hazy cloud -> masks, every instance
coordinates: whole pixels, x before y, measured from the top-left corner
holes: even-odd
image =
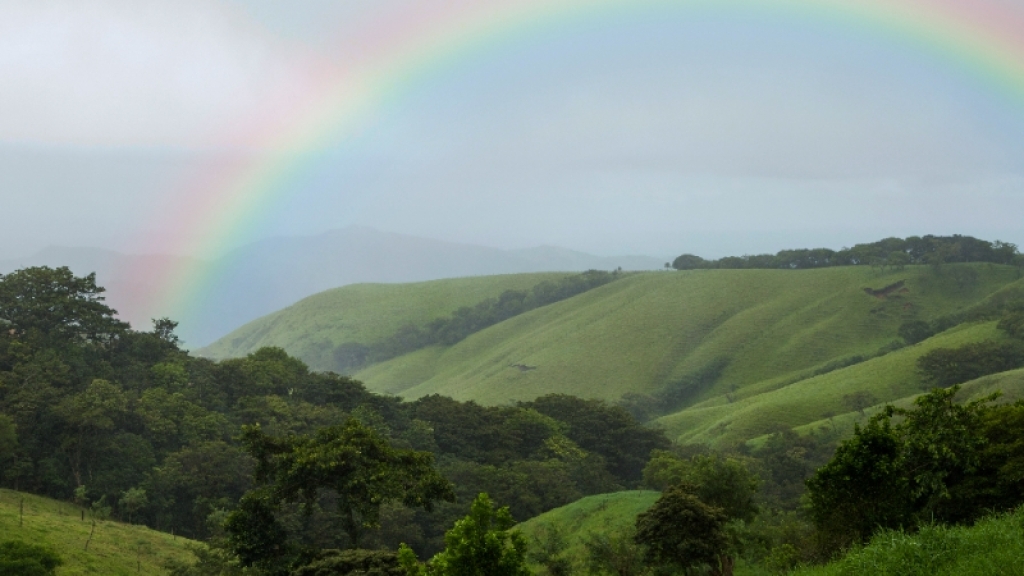
[[[299,51],[255,25],[239,11],[218,3],[193,0],[166,2],[153,0],[6,0],[0,8],[0,94],[0,141],[87,146],[213,147],[224,144],[227,135],[261,111],[273,112],[309,88],[308,71]]]

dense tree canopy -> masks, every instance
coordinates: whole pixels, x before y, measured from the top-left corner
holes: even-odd
[[[668,565],[684,570],[707,565],[716,571],[721,568],[728,544],[725,526],[727,518],[720,508],[713,507],[701,501],[692,491],[692,487],[682,484],[667,489],[652,507],[638,516],[636,522],[637,529],[635,537],[636,542],[646,547],[646,561],[655,565]]]
[[[830,462],[819,470],[808,483],[812,516],[818,528],[838,546],[865,540],[878,528],[912,527],[921,522],[970,522],[987,511],[1010,509],[1024,502],[1024,494],[1019,483],[1024,477],[1024,447],[1018,435],[1009,432],[1024,419],[1024,403],[995,406],[988,405],[993,397],[964,404],[954,402],[958,386],[947,389],[937,389],[916,399],[912,409],[889,408],[871,419],[866,426],[855,428],[854,436],[841,444]]]
[[[246,357],[217,362],[192,356],[180,348],[173,320],[159,319],[150,331],[137,331],[116,320],[91,276],[77,279],[65,269],[38,268],[1,276],[0,339],[0,484],[107,510],[115,517],[196,538],[215,536],[221,519],[253,488],[253,473],[260,461],[243,450],[237,436],[242,427],[256,425],[267,438],[307,437],[353,419],[398,450],[431,451],[434,468],[453,482],[457,503],[440,502],[431,514],[397,500],[381,507],[380,528],[368,530],[363,537],[374,546],[396,547],[403,540],[425,555],[442,549],[444,531],[466,514],[474,496],[484,491],[522,520],[586,495],[635,486],[651,449],[669,445],[662,432],[645,429],[627,413],[597,401],[545,403],[543,408],[529,405],[490,407],[433,396],[410,402],[369,393],[361,383],[336,374],[314,372],[279,348],[263,348]],[[308,522],[290,504],[281,506],[281,518],[305,545],[326,540],[321,522],[340,520],[317,511]],[[320,495],[317,509],[338,511],[336,498]],[[542,289],[557,297],[560,284]],[[634,443],[624,450],[619,442]]]
[[[926,264],[938,266],[945,263],[964,262],[987,262],[1020,266],[1021,257],[1016,245],[999,241],[991,242],[967,236],[937,236],[927,235],[922,237],[889,238],[836,251],[826,248],[782,250],[775,254],[746,255],[741,257],[732,256],[714,260],[707,260],[691,254],[684,254],[676,258],[671,266],[678,270],[709,269],[802,269],[857,265],[886,266],[901,268],[910,264]]]

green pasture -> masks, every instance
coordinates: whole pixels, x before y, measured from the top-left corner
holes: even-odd
[[[164,564],[169,557],[187,561],[192,558],[186,547],[191,541],[140,526],[134,526],[110,520],[97,520],[94,527],[88,511],[82,521],[82,509],[71,504],[15,491],[0,489],[0,541],[17,540],[49,546],[63,558],[64,565],[57,570],[57,575],[64,576],[95,574],[105,576],[165,574]]]
[[[215,359],[240,357],[266,346],[281,347],[316,369],[327,370],[332,368],[331,358],[334,347],[346,342],[371,343],[384,338],[406,324],[422,325],[446,315],[463,306],[471,306],[487,298],[496,297],[506,290],[527,290],[545,280],[555,280],[565,277],[569,273],[534,273],[471,277],[402,284],[354,284],[330,290],[308,297],[286,308],[246,324],[197,353]]]
[[[684,409],[656,420],[675,440],[727,446],[784,428],[847,427],[863,416],[843,398],[855,392],[869,392],[878,404],[910,398],[924,390],[914,363],[928,350],[1002,336],[992,323],[961,325],[916,345],[884,353],[900,343],[899,326],[910,320],[933,320],[1024,290],[1017,268],[988,264],[954,264],[938,270],[923,265],[883,271],[864,266],[800,270],[707,270],[637,273],[563,301],[539,308],[479,331],[454,346],[425,348],[369,367],[354,375],[373,391],[412,399],[433,393],[497,406],[553,392],[616,401],[627,393],[654,394],[713,363],[726,363],[719,378],[695,395]],[[421,324],[509,289],[527,289],[558,274],[522,274],[445,280],[401,285],[354,285],[322,293],[248,325],[202,352],[217,357],[241,355],[264,345],[280,346],[319,369],[329,365],[333,346],[343,342],[374,342],[406,323]],[[881,298],[865,292],[900,284]]]
[[[538,539],[547,537],[551,530],[557,530],[565,534],[567,547],[570,556],[580,560],[585,554],[584,540],[591,534],[604,533],[633,525],[637,515],[651,507],[660,496],[660,492],[645,490],[634,490],[589,496],[567,505],[554,509],[517,525],[518,529],[534,547]]]
[[[1014,513],[985,518],[973,526],[926,526],[914,535],[898,531],[887,531],[877,534],[867,546],[851,551],[843,558],[824,566],[805,568],[792,572],[793,576],[1007,576],[1024,576],[1024,509],[1019,509]]]

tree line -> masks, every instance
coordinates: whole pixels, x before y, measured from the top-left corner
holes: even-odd
[[[806,269],[845,266],[869,265],[875,267],[889,267],[901,269],[907,265],[924,264],[939,266],[946,263],[969,262],[985,262],[1020,266],[1024,268],[1024,257],[1015,244],[999,241],[991,242],[963,235],[942,236],[927,235],[904,238],[890,238],[836,250],[826,248],[781,250],[775,254],[765,254],[724,257],[716,260],[710,260],[691,254],[683,254],[674,259],[670,266],[677,270],[712,269]]]
[[[488,298],[472,306],[462,306],[446,317],[438,318],[423,326],[406,324],[390,335],[377,342],[371,343],[348,342],[338,345],[333,352],[334,369],[339,373],[350,374],[366,366],[391,359],[433,345],[451,346],[479,331],[531,310],[567,299],[614,281],[623,275],[618,270],[610,272],[590,270],[580,274],[566,277],[556,281],[543,281],[529,290],[506,290],[496,298]]]

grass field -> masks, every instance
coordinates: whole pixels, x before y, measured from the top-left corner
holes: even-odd
[[[169,557],[188,561],[192,556],[185,547],[190,541],[141,526],[131,526],[113,521],[97,521],[91,542],[89,538],[92,524],[87,512],[85,521],[81,521],[81,509],[73,505],[23,493],[0,489],[0,541],[17,540],[49,546],[60,554],[65,564],[56,571],[61,576],[94,574],[106,576],[166,574],[163,564]],[[23,515],[19,524],[19,510],[23,501]]]
[[[277,346],[302,359],[314,369],[327,370],[332,368],[331,354],[334,347],[346,342],[371,343],[386,337],[405,324],[424,325],[432,320],[445,316],[462,306],[471,306],[487,298],[496,297],[507,289],[527,290],[545,280],[556,280],[569,275],[565,273],[538,273],[459,278],[407,284],[357,284],[326,291],[306,298],[289,307],[249,323],[196,353],[217,359],[243,356],[265,346]]]
[[[610,532],[620,527],[633,525],[637,515],[646,510],[660,497],[660,492],[652,491],[625,491],[613,493],[589,496],[567,505],[547,512],[517,525],[517,529],[524,534],[530,543],[535,546],[538,538],[545,537],[548,530],[554,529],[562,531],[566,536],[567,549],[570,555],[576,558],[581,558],[585,552],[584,541],[589,534]]]
[[[825,566],[801,569],[793,572],[793,576],[994,576],[1019,576],[1024,574],[1024,509],[1019,509],[1014,513],[987,518],[970,527],[926,527],[916,534],[907,534],[900,532],[883,532],[875,536],[867,546],[853,551],[843,558]]]
[[[868,390],[880,404],[909,398],[924,390],[915,367],[916,358],[930,349],[1001,337],[993,323],[962,325],[916,345],[876,357],[879,351],[899,340],[898,327],[907,320],[929,320],[970,308],[1008,291],[1024,292],[1024,283],[1017,268],[986,264],[957,264],[937,271],[920,265],[881,273],[866,266],[801,270],[708,270],[637,273],[564,301],[537,309],[477,332],[454,346],[426,348],[367,368],[355,375],[373,391],[415,398],[434,393],[494,405],[530,399],[552,392],[616,401],[626,393],[654,393],[714,363],[725,363],[724,371],[683,410],[657,420],[675,440],[723,445],[749,440],[782,427],[830,426],[859,417],[843,398],[849,393]],[[398,285],[355,285],[315,296],[243,328],[206,350],[219,357],[248,352],[263,344],[280,345],[316,367],[322,367],[333,343],[347,341],[371,342],[406,322],[421,323],[509,288],[526,288],[551,275],[513,275]],[[902,281],[902,289],[880,298],[865,292],[865,288],[879,289]],[[850,366],[816,376],[835,364]]]

